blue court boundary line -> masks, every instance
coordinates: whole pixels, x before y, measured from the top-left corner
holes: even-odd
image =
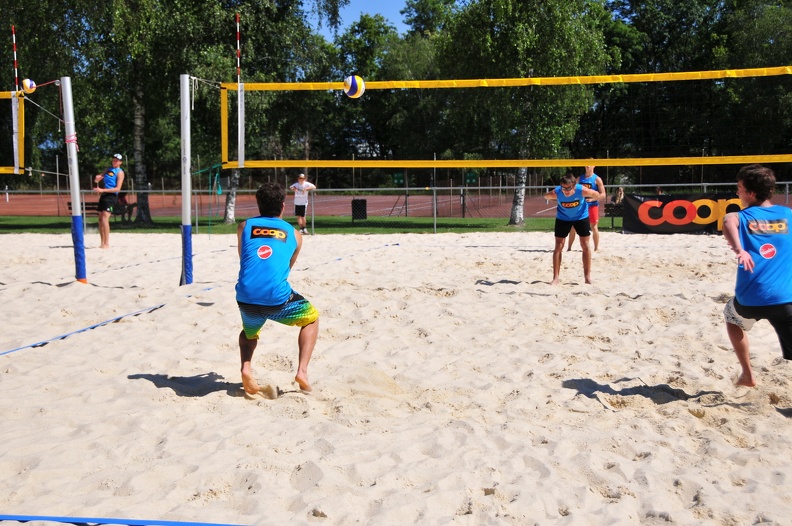
[[[45,340],[6,351],[0,352],[0,356],[2,356],[26,349],[42,347],[51,342],[62,340],[74,335],[106,325],[116,322],[126,317],[149,313],[164,307],[167,304],[163,303],[158,305],[130,313],[124,314],[105,321]],[[400,243],[395,243],[371,248],[346,257],[350,257],[372,251],[392,247],[399,247]],[[305,271],[326,264],[343,260],[342,256],[326,262],[311,266],[294,270]],[[213,289],[217,287],[209,287],[201,290],[206,291]],[[4,520],[2,515],[0,515],[0,521]]]
[[[146,526],[150,525],[171,526],[237,526],[237,525],[217,523],[189,522],[149,520],[126,519],[104,518],[72,517],[44,516],[14,515],[0,515],[0,522],[5,521],[30,522],[31,521],[44,521],[57,522],[69,524],[82,525],[92,524],[103,525],[115,524],[133,526]]]
[[[71,336],[77,334],[116,322],[126,317],[133,316],[137,316],[144,313],[149,313],[164,307],[165,303],[130,313],[121,315],[87,327],[83,328],[45,340],[6,351],[0,352],[0,356],[6,355],[18,351],[29,348],[36,348],[44,346],[53,341],[62,340]],[[0,520],[2,520],[2,516],[0,516]]]

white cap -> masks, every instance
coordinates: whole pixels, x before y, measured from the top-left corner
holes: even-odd
[[[121,160],[123,159],[123,156],[120,154],[117,153],[112,156],[116,159]]]
[[[299,178],[304,178],[306,177],[305,174],[301,173],[300,173],[298,177]]]

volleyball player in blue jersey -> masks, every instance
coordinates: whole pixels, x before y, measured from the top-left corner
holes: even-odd
[[[100,248],[109,248],[110,223],[110,218],[113,212],[113,207],[116,206],[119,192],[124,184],[125,173],[121,166],[123,158],[121,154],[114,154],[112,160],[112,166],[103,173],[95,176],[94,181],[96,185],[93,191],[100,195],[97,209],[99,214],[98,221],[98,228],[100,236]]]
[[[575,175],[570,172],[563,177],[560,186],[544,195],[546,200],[557,200],[557,211],[554,231],[555,235],[555,245],[553,255],[553,279],[551,284],[555,285],[559,283],[559,277],[565,240],[573,228],[579,237],[583,255],[584,280],[587,284],[591,284],[591,251],[589,245],[589,239],[591,235],[587,198],[598,198],[600,193],[577,183]]]
[[[601,178],[594,172],[595,167],[594,165],[585,166],[585,173],[577,178],[577,183],[582,185],[587,188],[598,191],[599,197],[595,199],[587,199],[589,214],[589,220],[591,227],[594,251],[598,251],[599,241],[599,233],[598,226],[600,215],[599,201],[604,200],[607,196],[604,184]],[[575,236],[575,232],[571,230],[567,250],[571,251]]]
[[[302,245],[302,235],[282,218],[285,205],[285,190],[276,183],[265,183],[257,190],[256,199],[260,215],[241,222],[237,230],[240,267],[236,291],[236,297],[242,320],[243,328],[239,335],[241,369],[244,391],[249,394],[256,394],[260,389],[253,375],[251,361],[258,342],[260,331],[268,319],[285,325],[301,327],[298,338],[298,366],[295,381],[303,391],[311,391],[307,370],[318,335],[319,313],[308,300],[293,290],[288,281],[290,271],[296,261]]]
[[[785,206],[773,205],[771,201],[775,186],[775,174],[771,169],[758,165],[749,165],[741,168],[737,175],[737,193],[743,207],[742,211],[725,214],[723,225],[723,233],[727,242],[736,255],[738,265],[734,298],[727,303],[724,313],[728,335],[742,369],[736,385],[755,387],[756,381],[751,367],[749,344],[746,332],[750,330],[755,321],[765,319],[772,325],[779,339],[784,359],[792,361],[792,235],[789,230],[792,225],[792,210]]]

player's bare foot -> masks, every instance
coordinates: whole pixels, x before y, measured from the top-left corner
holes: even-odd
[[[294,379],[299,386],[301,390],[307,392],[311,392],[312,390],[310,383],[308,381],[307,376],[302,374],[298,372]]]
[[[752,375],[741,374],[735,383],[736,386],[753,387],[757,385],[755,380]]]
[[[109,249],[110,247],[109,245],[105,244],[99,246],[100,249]]]
[[[592,281],[590,277],[589,278],[585,278],[585,283],[588,284],[592,284]]]
[[[549,283],[552,285],[558,285],[559,283],[559,279],[554,279]]]
[[[260,388],[256,381],[251,372],[242,371],[242,377],[243,387],[246,393],[251,394],[257,394],[260,390]]]

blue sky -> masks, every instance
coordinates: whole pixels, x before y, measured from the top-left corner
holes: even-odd
[[[391,25],[395,26],[399,34],[403,34],[407,29],[402,20],[403,18],[399,11],[405,8],[405,4],[404,0],[350,0],[349,4],[341,10],[341,26],[338,32],[343,32],[348,26],[359,19],[361,13],[367,13],[371,15],[379,14],[389,21]],[[322,27],[321,32],[329,41],[333,38],[327,27]]]

